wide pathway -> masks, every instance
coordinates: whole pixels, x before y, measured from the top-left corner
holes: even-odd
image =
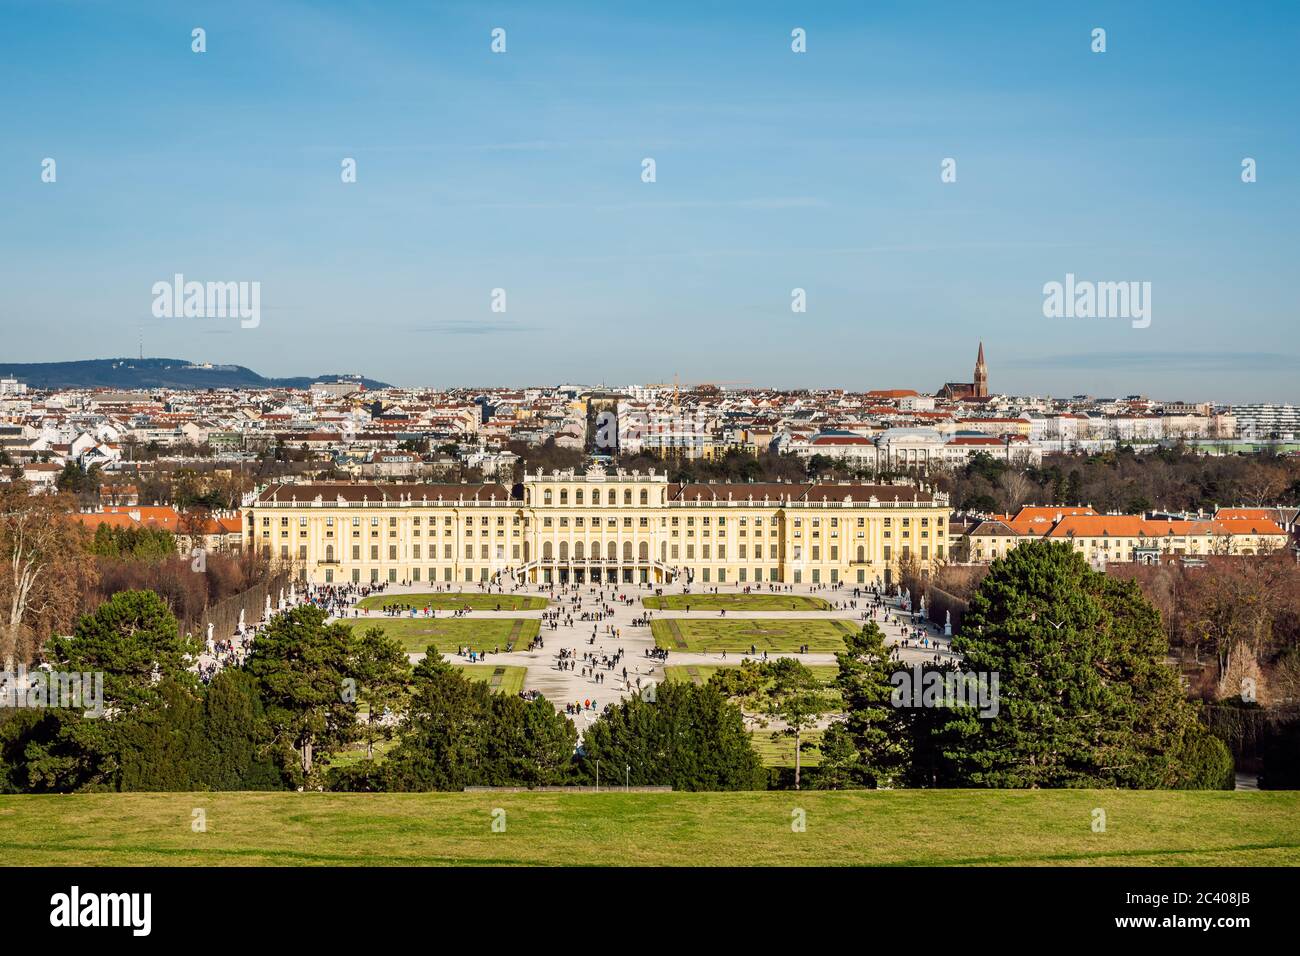
[[[562,623],[556,630],[544,621],[540,634],[544,646],[532,651],[519,647],[509,653],[489,654],[483,664],[527,667],[525,689],[539,692],[559,707],[569,703],[593,701],[594,707],[582,711],[576,719],[581,732],[606,704],[663,680],[665,666],[737,664],[749,655],[670,651],[665,662],[647,654],[656,647],[649,625],[632,623],[649,615],[651,619],[765,619],[844,620],[859,628],[866,619],[862,608],[871,605],[870,597],[858,597],[858,609],[840,607],[827,611],[727,611],[724,617],[716,610],[646,611],[640,599],[656,594],[653,585],[583,585],[558,588],[532,586],[501,592],[546,596],[550,601],[547,611],[470,611],[468,619],[519,618],[541,619],[545,613],[561,610],[575,618],[572,627]],[[949,639],[932,626],[926,629],[931,648],[900,647],[910,628],[902,622],[898,599],[890,599],[890,622],[879,622],[889,645],[899,645],[898,660],[909,665],[952,656]],[[792,593],[820,597],[837,606],[853,600],[851,587],[836,589],[796,584]],[[599,669],[604,682],[597,682],[582,655],[612,656],[621,649],[624,653],[614,670]],[[791,654],[770,653],[768,657],[792,656],[809,665],[834,665],[833,653]],[[598,611],[605,604],[612,604],[612,616],[599,622],[579,620],[584,612]],[[382,597],[428,592],[416,586],[389,586]],[[577,658],[576,668],[560,670],[557,656],[563,647]],[[740,594],[744,590],[736,586],[720,586],[719,593]],[[383,620],[381,612],[361,613],[361,619]],[[443,654],[446,659],[460,664],[467,661],[455,654]],[[684,593],[680,587],[668,586],[663,594]],[[435,618],[451,617],[452,611],[438,611]],[[414,663],[425,656],[421,653],[410,655]],[[629,674],[626,684],[621,677],[624,666]]]

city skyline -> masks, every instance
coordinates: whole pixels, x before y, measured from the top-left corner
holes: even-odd
[[[1299,407],[1293,402],[1221,402],[1204,395],[1163,395],[1138,391],[1094,392],[1054,392],[1020,393],[990,388],[983,341],[979,342],[972,376],[974,383],[947,382],[936,388],[895,382],[889,385],[850,387],[826,384],[779,386],[762,382],[718,380],[688,381],[675,374],[665,382],[568,379],[548,382],[538,379],[505,383],[467,382],[452,384],[386,382],[358,369],[306,370],[301,375],[265,376],[262,384],[216,384],[197,381],[188,385],[139,384],[135,385],[28,383],[22,367],[14,363],[0,364],[0,396],[9,385],[51,392],[112,388],[130,390],[199,391],[212,388],[252,391],[307,387],[288,383],[293,380],[309,380],[318,383],[355,380],[365,388],[406,392],[446,392],[532,390],[552,390],[572,387],[587,390],[618,392],[656,390],[665,393],[676,391],[690,392],[700,387],[716,389],[721,393],[755,393],[842,392],[849,395],[894,392],[958,401],[964,398],[998,397],[1016,400],[1046,400],[1055,402],[1139,399],[1167,404],[1193,404],[1211,407]],[[259,370],[236,363],[197,362],[175,357],[141,355],[137,357],[117,356],[87,361],[120,363],[129,370],[136,368],[131,363],[187,362],[183,370],[233,371],[240,368],[256,374]]]
[[[542,13],[517,3],[350,11],[341,5],[201,6],[178,13],[149,2],[122,11],[75,3],[76,19],[55,8],[8,5],[0,55],[8,129],[0,153],[7,226],[0,239],[4,362],[130,357],[137,352],[249,367],[268,377],[354,371],[404,387],[726,379],[775,388],[937,389],[969,368],[971,343],[983,339],[994,371],[991,390],[1012,395],[1145,395],[1220,402],[1294,402],[1293,296],[1285,279],[1294,251],[1296,131],[1279,119],[1295,113],[1297,85],[1287,60],[1298,17],[1292,9],[1247,23],[1205,2],[1179,6],[1179,17],[1107,3],[1072,12],[1012,4],[993,16],[954,4],[788,9],[776,4],[621,11],[574,3]],[[154,317],[152,286],[180,274],[202,281],[261,283],[260,322]],[[1072,277],[1095,283],[1151,283],[1149,328],[1121,318],[1045,318],[1043,286]],[[506,52],[492,53],[492,29],[506,29]],[[341,182],[340,163],[355,159],[357,182]],[[1243,159],[1257,161],[1258,181],[1242,182]],[[43,159],[57,161],[57,181],[42,182]],[[191,51],[193,28],[205,29],[206,52]],[[1106,52],[1092,52],[1093,29],[1106,29]],[[793,29],[806,31],[806,54],[792,51]],[[791,312],[793,290],[804,290],[807,312]],[[956,182],[941,181],[944,160],[955,159]],[[656,181],[642,182],[644,159],[655,159]]]

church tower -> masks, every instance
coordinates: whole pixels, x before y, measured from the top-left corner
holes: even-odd
[[[988,396],[988,373],[984,355],[983,345],[981,340],[974,372],[973,391],[974,397],[981,398]]]

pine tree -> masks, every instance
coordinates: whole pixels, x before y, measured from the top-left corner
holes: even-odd
[[[179,634],[177,621],[163,600],[153,591],[121,591],[78,620],[71,635],[51,638],[45,651],[55,670],[104,674],[104,706],[113,714],[128,713],[142,706],[157,704],[161,684],[168,679],[192,690],[197,684],[197,675],[189,669],[199,650],[197,640]]]
[[[754,789],[760,782],[761,762],[745,727],[741,711],[713,686],[671,682],[657,685],[653,701],[634,696],[609,707],[585,733],[581,763],[586,779],[595,779],[595,762],[600,759],[606,779],[622,779],[641,785],[671,785],[675,790],[710,791]]]
[[[380,722],[385,712],[398,710],[405,697],[406,687],[411,675],[409,660],[400,642],[387,636],[382,627],[367,628],[354,642],[352,650],[351,672],[358,685],[358,699],[367,705],[367,714],[364,730],[368,758],[373,759],[376,738],[391,739],[393,725]]]
[[[256,679],[269,722],[277,738],[290,746],[296,755],[296,772],[305,784],[309,782],[318,758],[327,757],[357,735],[355,694],[349,693],[351,629],[341,621],[326,625],[326,612],[312,605],[303,605],[276,616],[257,638],[244,668]]]
[[[936,732],[951,776],[948,785],[1003,787],[1169,787],[1217,785],[1191,764],[1214,767],[1216,748],[1180,691],[1176,672],[1166,663],[1167,646],[1158,614],[1132,582],[1120,582],[1092,570],[1069,543],[1027,542],[993,564],[972,600],[953,648],[964,657],[963,671],[998,676],[999,696],[997,714],[989,719],[972,710],[947,710]]]
[[[842,723],[832,724],[823,735],[823,755],[830,747],[832,760],[829,770],[835,776],[843,775],[860,785],[874,788],[894,786],[902,782],[911,762],[910,716],[907,711],[894,705],[892,676],[901,666],[893,658],[880,629],[875,622],[870,622],[857,634],[845,638],[845,650],[836,655],[839,670],[834,685],[841,691],[846,717]],[[855,757],[849,758],[849,745]]]

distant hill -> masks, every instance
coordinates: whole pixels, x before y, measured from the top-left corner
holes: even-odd
[[[33,388],[108,388],[128,390],[159,388],[198,390],[213,388],[283,388],[308,389],[313,383],[353,377],[337,374],[328,374],[312,377],[266,378],[240,365],[195,365],[186,360],[166,358],[121,358],[49,363],[0,363],[0,377],[13,377]],[[362,377],[357,379],[368,390],[387,388],[386,383]]]

